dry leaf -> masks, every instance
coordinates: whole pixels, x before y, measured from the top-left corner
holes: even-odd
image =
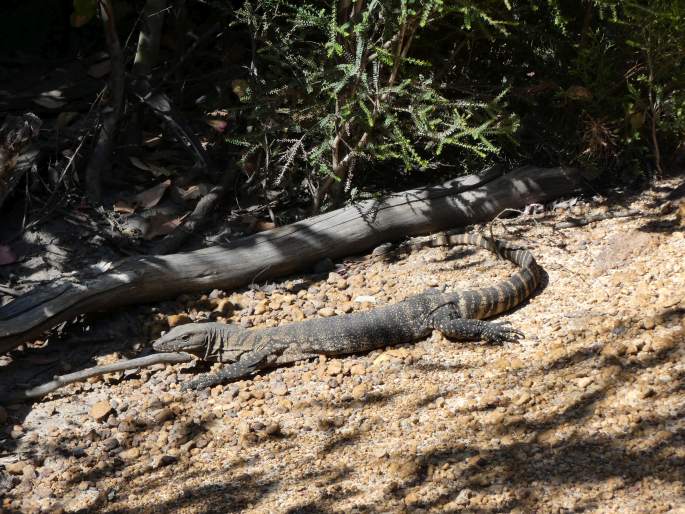
[[[43,107],[50,109],[56,109],[65,106],[66,102],[56,100],[49,96],[45,96],[41,95],[41,96],[34,98],[33,102]]]
[[[175,190],[180,198],[185,201],[198,199],[204,196],[209,192],[211,188],[208,184],[202,183],[193,185],[185,189],[179,187]]]
[[[135,210],[135,206],[129,203],[124,200],[117,200],[114,204],[113,208],[115,212],[122,214],[132,214]]]
[[[167,188],[171,185],[171,181],[168,179],[138,194],[133,197],[133,203],[145,209],[151,208],[158,204]]]
[[[228,125],[227,121],[216,119],[209,119],[205,122],[210,126],[216,131],[222,133],[225,131]]]
[[[150,171],[150,167],[145,163],[138,158],[134,156],[130,156],[129,159],[132,165],[141,170],[146,171]]]
[[[159,214],[148,218],[149,224],[148,229],[144,235],[144,239],[149,240],[162,235],[167,235],[174,231],[183,221],[187,217],[189,213],[175,218],[171,215]]]

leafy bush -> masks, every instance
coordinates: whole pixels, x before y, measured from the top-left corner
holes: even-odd
[[[327,195],[338,201],[368,163],[400,162],[404,169],[434,168],[446,163],[476,165],[494,157],[540,164],[578,164],[601,171],[663,172],[665,155],[671,155],[682,142],[685,125],[683,43],[685,7],[682,1],[588,0],[582,3],[558,0],[491,0],[476,2],[460,0],[355,0],[291,2],[283,0],[250,0],[243,3],[235,23],[246,28],[251,37],[252,55],[249,74],[238,88],[249,130],[234,141],[244,147],[250,171],[271,184],[299,186],[304,180],[317,210]]]
[[[253,58],[248,82],[240,93],[249,113],[251,132],[237,142],[246,146],[246,159],[259,155],[259,171],[277,184],[295,180],[306,180],[317,209],[326,194],[333,190],[337,198],[351,183],[356,168],[365,162],[400,161],[406,169],[434,167],[446,147],[457,147],[482,157],[499,152],[497,140],[514,132],[516,117],[504,112],[505,86],[484,94],[446,95],[434,64],[449,57],[448,52],[436,49],[434,44],[446,26],[462,36],[479,31],[505,32],[501,24],[482,9],[459,2],[437,1],[367,1],[311,2],[295,4],[282,0],[246,1],[238,13],[238,21],[248,27],[253,41]],[[422,52],[427,58],[416,57]]]

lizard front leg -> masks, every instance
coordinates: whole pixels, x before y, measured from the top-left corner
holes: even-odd
[[[447,337],[451,339],[464,340],[483,340],[491,343],[514,342],[525,336],[522,332],[509,326],[505,323],[496,323],[474,319],[445,319],[443,320],[437,320],[433,328],[437,329]]]
[[[475,319],[465,318],[460,318],[456,308],[453,304],[449,303],[440,307],[434,312],[430,321],[431,328],[439,330],[444,335],[450,339],[471,341],[482,340],[492,343],[510,342],[514,342],[523,337],[523,333],[511,327],[506,323],[497,323]]]
[[[222,383],[239,379],[247,376],[263,367],[267,361],[269,356],[273,354],[273,351],[267,350],[254,350],[245,354],[237,361],[226,366],[216,373],[210,373],[204,374],[197,378],[183,384],[181,390],[196,389],[202,389],[215,386]]]

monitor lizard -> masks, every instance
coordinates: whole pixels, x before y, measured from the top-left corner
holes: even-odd
[[[366,311],[324,318],[312,319],[270,328],[250,329],[214,322],[181,325],[174,328],[153,343],[154,350],[161,352],[188,352],[208,361],[216,361],[228,364],[218,372],[205,374],[184,384],[182,389],[196,389],[210,387],[223,382],[247,377],[258,370],[271,368],[320,355],[334,356],[365,352],[385,346],[406,343],[426,338],[435,329],[452,340],[482,340],[493,343],[519,340],[524,334],[505,323],[496,323],[483,320],[511,309],[530,297],[540,283],[541,269],[530,252],[511,243],[487,238],[476,234],[443,234],[423,242],[417,246],[472,245],[490,250],[518,265],[519,269],[506,280],[490,287],[458,292],[443,292],[431,289],[397,303]]]

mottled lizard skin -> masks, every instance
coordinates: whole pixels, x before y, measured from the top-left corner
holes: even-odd
[[[450,293],[430,290],[397,303],[362,312],[325,318],[312,319],[271,328],[249,329],[218,323],[187,324],[174,328],[153,343],[154,350],[164,352],[182,351],[195,354],[205,360],[226,363],[225,367],[217,373],[203,375],[185,384],[183,389],[208,387],[223,382],[247,377],[258,370],[270,368],[321,355],[333,356],[370,351],[377,348],[420,340],[437,330],[450,339],[461,340],[482,340],[494,343],[518,340],[523,334],[505,324],[481,321],[513,308],[531,296],[539,284],[541,271],[531,253],[510,243],[490,239],[474,234],[443,235],[414,245],[417,246],[474,245],[494,252],[518,265],[519,269],[506,280],[489,287]]]

